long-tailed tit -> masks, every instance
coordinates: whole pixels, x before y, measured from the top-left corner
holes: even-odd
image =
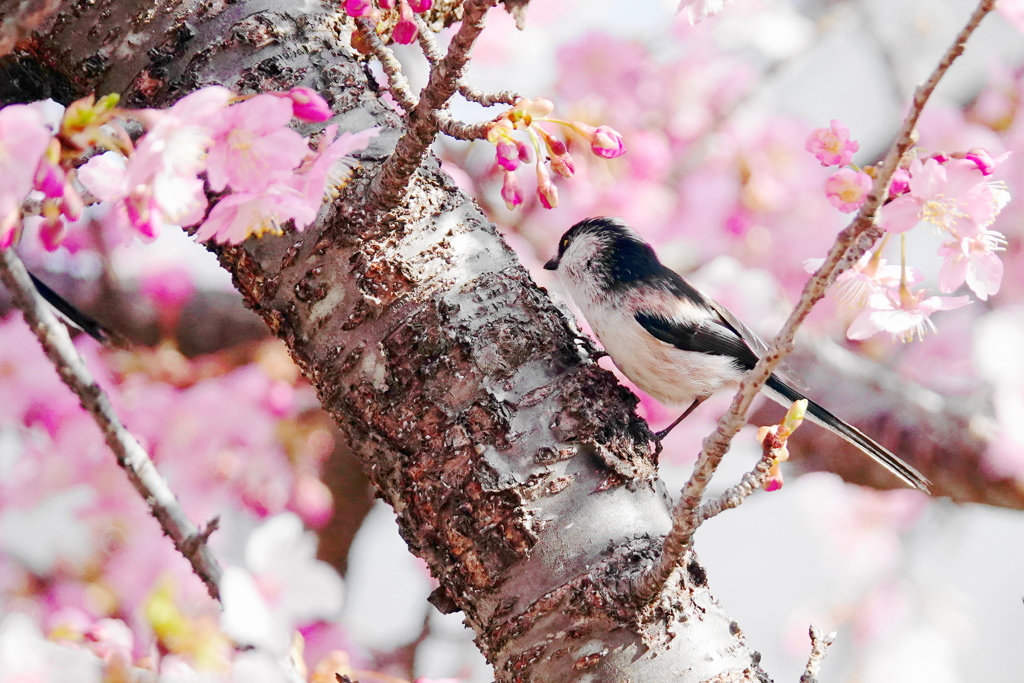
[[[752,368],[768,346],[724,307],[708,297],[660,262],[652,247],[620,221],[609,218],[590,218],[577,223],[560,238],[558,253],[544,268],[557,271],[570,295],[619,369],[636,385],[664,405],[689,405],[679,418],[656,436],[659,440],[707,398],[722,388],[735,387],[745,372]],[[927,492],[929,481],[898,457],[818,404],[808,399],[807,418],[836,434],[879,462],[910,486]],[[768,396],[785,407],[806,396],[774,373],[763,387]]]

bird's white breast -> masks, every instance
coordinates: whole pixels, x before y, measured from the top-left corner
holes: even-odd
[[[576,288],[570,284],[570,293],[601,343],[618,368],[644,392],[666,405],[689,405],[696,397],[706,397],[725,387],[736,385],[741,376],[732,359],[728,357],[681,350],[654,337],[636,321],[633,313],[639,302],[628,297],[616,299],[599,292],[571,291]],[[652,301],[650,291],[644,297],[644,307],[654,304],[653,310],[665,311],[669,317],[684,320],[703,313],[693,303],[667,295],[659,301]]]

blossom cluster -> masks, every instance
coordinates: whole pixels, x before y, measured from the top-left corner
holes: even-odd
[[[515,173],[519,166],[536,159],[537,194],[542,207],[550,209],[558,205],[558,192],[552,181],[551,171],[564,178],[572,177],[575,172],[575,165],[567,144],[539,124],[545,122],[562,125],[581,137],[590,145],[591,152],[599,157],[609,159],[618,157],[625,153],[622,137],[618,132],[605,125],[596,127],[580,121],[565,121],[549,117],[555,107],[552,102],[543,98],[530,99],[520,98],[512,108],[498,116],[488,130],[487,140],[496,147],[496,162],[505,174],[500,196],[510,210],[523,203],[524,197]],[[527,131],[529,144],[513,135],[517,131]]]
[[[913,288],[924,278],[906,263],[905,233],[919,224],[930,224],[943,237],[937,253],[942,259],[937,285],[943,294],[949,294],[964,284],[982,301],[999,292],[1004,267],[997,253],[1005,244],[1004,236],[990,227],[1010,198],[1004,183],[992,181],[990,177],[1007,155],[992,156],[986,149],[974,148],[964,153],[918,155],[897,167],[890,184],[889,196],[880,213],[880,224],[887,235],[901,235],[901,266],[888,266],[881,254],[889,238],[837,279],[835,294],[841,301],[862,309],[847,331],[848,338],[861,340],[880,332],[890,332],[894,338],[909,341],[935,329],[930,317],[934,311],[955,309],[969,303],[970,297],[930,296],[926,288]],[[824,190],[831,203],[845,213],[858,210],[871,190],[877,168],[860,169],[850,163],[859,145],[849,137],[849,129],[834,119],[830,127],[813,130],[806,142],[806,148],[824,166],[842,166],[825,181]],[[809,260],[808,270],[816,268],[821,260]]]
[[[393,41],[400,44],[410,44],[417,39],[418,28],[413,15],[425,13],[433,7],[433,0],[357,0],[344,0],[342,6],[350,17],[368,17],[376,24],[380,24],[387,14],[397,13],[397,18],[391,31],[391,36]]]
[[[125,110],[117,107],[117,96],[89,97],[73,102],[66,110],[51,101],[6,107],[0,110],[0,249],[20,239],[28,206],[35,203],[42,220],[40,235],[45,247],[52,251],[60,245],[68,228],[81,219],[86,197],[109,204],[111,219],[126,240],[136,235],[153,240],[167,224],[196,227],[196,239],[236,244],[250,236],[279,231],[288,220],[301,231],[315,219],[327,192],[333,192],[348,179],[354,163],[344,158],[366,145],[378,129],[337,136],[337,125],[327,126],[316,145],[289,127],[291,121],[325,122],[332,114],[325,100],[307,87],[243,98],[220,86],[209,86],[184,97],[166,110]],[[123,126],[129,118],[142,124],[146,132],[133,142]],[[225,193],[210,209],[208,192]]]

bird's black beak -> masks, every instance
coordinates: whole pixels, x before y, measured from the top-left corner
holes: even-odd
[[[549,270],[557,270],[559,263],[558,257],[554,257],[547,262],[544,266],[544,269]]]

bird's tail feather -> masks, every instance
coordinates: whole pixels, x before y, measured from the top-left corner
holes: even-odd
[[[96,321],[68,302],[33,274],[29,273],[31,280],[39,293],[47,303],[57,311],[63,318],[101,343],[109,343],[112,337],[110,332]]]
[[[766,381],[767,392],[773,399],[787,406],[797,400],[808,399],[807,415],[810,420],[836,434],[874,459],[912,487],[928,493],[930,483],[922,474],[856,428],[848,424],[774,375]]]

